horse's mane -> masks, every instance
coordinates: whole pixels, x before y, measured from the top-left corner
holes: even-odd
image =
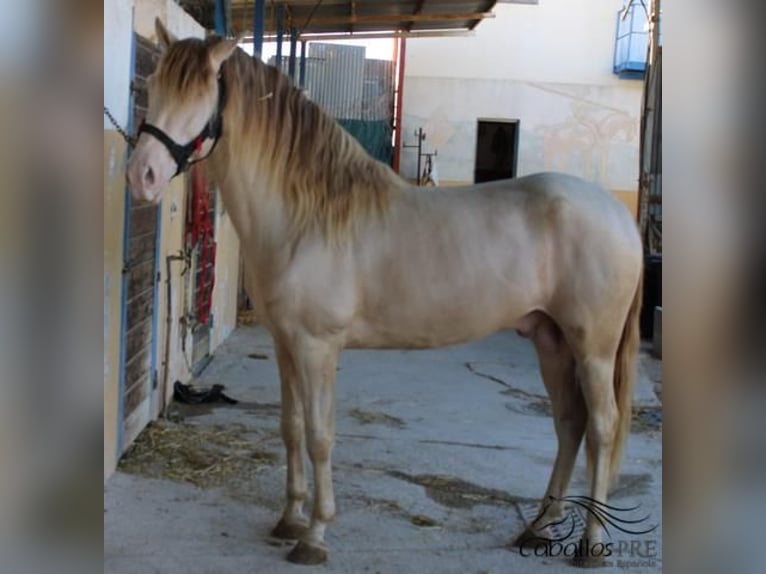
[[[361,145],[275,67],[267,65],[237,49],[221,68],[227,91],[224,118],[224,135],[231,160],[240,162],[259,176],[268,175],[270,187],[280,192],[287,207],[292,231],[298,235],[316,226],[328,237],[338,238],[348,233],[354,221],[369,216],[385,214],[391,194],[406,184],[391,168],[369,156]],[[204,82],[201,76],[196,87],[187,70],[208,68],[204,86],[210,85],[210,64],[200,64],[199,52],[218,38],[209,38],[205,40],[184,40],[171,45],[167,55],[166,73],[173,63],[175,81],[183,81],[187,90],[192,92]]]

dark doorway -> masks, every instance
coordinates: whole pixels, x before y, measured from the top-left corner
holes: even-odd
[[[477,119],[477,138],[474,177],[474,183],[514,178],[517,172],[519,120],[505,119]]]

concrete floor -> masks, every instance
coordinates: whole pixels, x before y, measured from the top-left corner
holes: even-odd
[[[564,558],[523,556],[505,544],[524,527],[523,519],[544,491],[557,446],[532,345],[511,332],[502,332],[483,340],[444,349],[421,351],[345,351],[341,357],[337,389],[337,439],[333,461],[337,516],[326,535],[331,554],[327,564],[313,568],[317,572],[370,573],[490,573],[575,571]],[[268,536],[278,519],[283,497],[285,473],[283,448],[278,437],[279,390],[277,370],[269,335],[260,327],[241,327],[222,346],[196,384],[206,386],[221,382],[241,404],[186,409],[186,423],[205,426],[243,424],[261,446],[279,457],[246,481],[247,493],[236,487],[206,488],[118,472],[105,484],[104,537],[105,573],[245,573],[310,572],[312,567],[292,565],[283,560],[290,547]],[[610,559],[617,564],[602,571],[661,572],[661,516],[662,454],[660,430],[650,424],[637,424],[629,439],[621,479],[609,502],[620,507],[640,505],[639,515],[650,515],[647,524],[660,524],[656,531],[639,537],[614,531],[613,541],[633,541],[632,549]],[[636,392],[636,405],[657,414],[657,362],[642,354],[642,376]],[[570,494],[588,494],[582,452],[572,480]],[[265,354],[269,359],[248,358],[251,353]]]

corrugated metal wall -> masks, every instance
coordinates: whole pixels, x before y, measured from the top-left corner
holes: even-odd
[[[372,156],[390,165],[392,158],[392,136],[394,93],[392,61],[365,59],[365,47],[320,43],[311,43],[306,61],[305,89],[309,97],[332,116],[363,145]],[[282,71],[288,70],[288,56],[282,56]],[[276,65],[276,58],[272,57],[269,64]]]
[[[366,120],[388,120],[393,118],[393,109],[394,105],[393,96],[394,92],[393,77],[393,61],[383,60],[370,60],[365,60],[363,93],[361,119]]]
[[[335,118],[340,119],[385,120],[393,118],[393,62],[386,60],[361,59],[361,65],[351,57],[346,57],[341,50],[333,49],[350,47],[324,44],[319,44],[320,47],[330,46],[333,50],[317,50],[321,55],[312,55],[306,58],[305,89],[310,97]],[[288,56],[282,56],[282,71],[286,73],[288,66]],[[269,65],[276,65],[276,56],[269,60]]]
[[[316,75],[313,79],[310,97],[327,111],[332,116],[339,119],[361,119],[362,98],[364,83],[365,61],[365,47],[326,44],[322,43],[311,43],[309,47],[309,58],[322,61],[322,65],[315,68]]]

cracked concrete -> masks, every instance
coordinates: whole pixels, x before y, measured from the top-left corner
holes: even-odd
[[[337,438],[333,461],[338,516],[327,532],[330,560],[315,571],[353,573],[484,573],[576,571],[562,558],[523,556],[505,544],[524,528],[524,518],[543,493],[556,451],[555,437],[532,345],[511,332],[502,332],[483,340],[443,349],[416,351],[345,351],[341,357],[337,388]],[[186,406],[178,411],[188,425],[210,426],[237,423],[266,438],[257,447],[276,454],[277,462],[221,488],[205,488],[118,471],[105,485],[104,541],[105,573],[146,573],[311,572],[311,567],[294,566],[283,559],[290,547],[267,536],[279,517],[284,491],[284,453],[279,438],[279,384],[270,337],[261,327],[239,328],[221,348],[196,384],[206,386],[222,382],[228,395],[241,400],[239,405]],[[655,532],[639,537],[615,533],[615,543],[639,540],[641,552],[613,557],[617,565],[600,571],[661,572],[661,503],[662,469],[661,431],[651,420],[631,433],[619,482],[610,500],[617,506],[639,506],[659,527]],[[636,406],[654,411],[661,409],[650,380],[644,373],[636,391]],[[582,455],[572,479],[570,494],[588,494]]]

